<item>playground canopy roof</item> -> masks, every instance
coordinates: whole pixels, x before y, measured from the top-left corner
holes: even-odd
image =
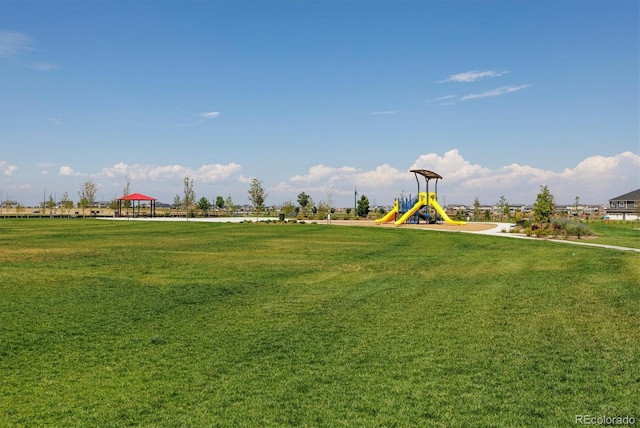
[[[154,201],[158,199],[154,198],[144,195],[140,193],[133,193],[133,194],[122,196],[124,197],[118,198],[118,200],[125,201],[129,200],[130,201]]]
[[[421,175],[426,178],[429,179],[442,179],[443,177],[436,173],[432,171],[424,169],[413,169],[415,170],[410,170],[410,172]]]

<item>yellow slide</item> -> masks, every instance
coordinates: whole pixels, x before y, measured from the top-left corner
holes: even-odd
[[[417,201],[413,207],[408,211],[403,214],[394,224],[398,225],[405,223],[409,217],[410,217],[427,204],[427,196],[425,192],[420,192]]]
[[[429,195],[425,192],[420,192],[416,204],[408,211],[403,214],[395,223],[396,225],[400,225],[406,222],[409,218],[426,205],[432,205],[440,216],[446,223],[456,225],[463,225],[467,223],[460,221],[452,220],[438,203],[434,192],[429,192]],[[397,213],[397,200],[394,209]],[[382,219],[376,221],[381,221],[388,216],[386,216]]]
[[[375,223],[384,223],[392,221],[395,219],[395,215],[399,212],[398,204],[398,200],[396,199],[394,203],[394,206],[392,210],[384,216],[382,218],[375,220]]]
[[[444,209],[440,206],[436,199],[435,193],[431,192],[429,194],[429,202],[431,206],[433,206],[438,213],[445,222],[449,224],[462,225],[466,224],[465,222],[461,221],[452,220],[447,214]]]

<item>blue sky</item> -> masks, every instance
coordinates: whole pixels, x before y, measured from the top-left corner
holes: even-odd
[[[296,200],[302,190],[318,202],[331,198],[336,206],[352,206],[354,187],[374,204],[391,204],[395,197],[418,190],[410,168],[427,168],[442,174],[438,195],[448,203],[496,203],[502,195],[511,203],[533,203],[541,185],[548,185],[558,203],[573,203],[577,195],[585,203],[598,203],[640,187],[639,34],[639,4],[636,0],[600,1],[318,1],[58,1],[0,1],[0,187],[3,197],[34,206],[46,196],[67,193],[75,202],[84,181],[93,180],[98,186],[97,198],[107,200],[121,196],[128,174],[132,189],[170,203],[182,190],[183,177],[193,178],[197,197],[231,196],[236,204],[246,203],[250,179],[258,176],[268,193],[267,205]]]

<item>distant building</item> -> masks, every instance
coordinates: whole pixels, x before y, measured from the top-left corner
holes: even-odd
[[[607,210],[607,216],[612,219],[633,220],[638,219],[640,212],[640,189],[635,190],[611,199],[609,200],[609,204]]]
[[[4,208],[17,208],[20,204],[19,202],[12,200],[5,200],[4,202],[3,200],[1,206]]]

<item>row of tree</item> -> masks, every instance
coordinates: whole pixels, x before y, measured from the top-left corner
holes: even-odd
[[[176,210],[183,209],[189,215],[195,215],[195,209],[200,210],[205,217],[214,206],[218,210],[224,210],[229,214],[235,211],[236,207],[230,194],[225,198],[217,196],[214,202],[202,197],[197,201],[193,178],[185,177],[183,181],[183,196],[175,195],[173,203]],[[302,191],[297,198],[298,207],[289,201],[282,204],[281,211],[289,216],[298,215],[306,216],[310,214],[323,216],[334,212],[331,190],[326,201],[322,201],[316,205],[311,196]],[[547,186],[540,186],[540,192],[537,196],[533,211],[534,215],[533,220],[538,223],[548,223],[555,213],[556,207],[555,201]],[[248,197],[257,215],[265,211],[265,203],[268,195],[259,179],[254,177],[251,182],[248,192]],[[90,179],[82,187],[78,192],[79,200],[76,206],[84,210],[94,204],[98,186]],[[370,208],[368,198],[362,194],[356,205],[356,215],[360,217],[367,217]],[[501,215],[501,220],[510,213],[510,206],[505,197],[501,196],[496,205]],[[61,208],[69,210],[75,206],[69,197],[68,192],[64,192],[60,201]],[[43,203],[43,207],[51,210],[58,205],[51,194],[48,201]],[[474,203],[474,218],[481,218],[480,202],[476,196]],[[125,181],[125,186],[123,190],[125,195],[130,194],[130,178],[127,174]],[[579,197],[575,197],[576,210],[579,203]],[[125,208],[129,207],[130,202],[125,200]],[[114,200],[111,207],[116,208]]]
[[[68,210],[68,211],[75,207],[82,209],[84,214],[84,210],[91,206],[95,203],[95,197],[97,190],[97,186],[91,179],[83,184],[83,187],[78,192],[79,199],[76,206],[70,198],[68,192],[64,192],[58,204],[50,193],[48,200],[43,201],[42,208],[44,214],[48,208],[49,212],[53,214],[53,209],[59,205],[62,209]]]
[[[533,221],[537,223],[549,223],[551,219],[555,214],[556,210],[556,206],[555,199],[548,188],[548,186],[540,186],[540,191],[537,195],[536,200],[533,206]],[[509,218],[511,206],[504,196],[501,196],[499,200],[496,204],[500,217],[500,221],[502,221],[506,218]],[[478,198],[476,196],[473,206],[473,216],[477,219],[482,218],[481,205]],[[580,202],[580,197],[576,197],[574,202],[576,213]],[[485,219],[489,220],[490,213],[485,213]]]
[[[186,176],[183,181],[183,195],[176,194],[174,198],[173,204],[176,210],[183,209],[186,213],[187,217],[191,216],[195,216],[195,209],[200,210],[203,216],[207,216],[209,211],[214,207],[218,210],[224,210],[229,214],[233,212],[237,209],[230,194],[226,199],[221,196],[217,196],[214,201],[209,201],[205,196],[196,201],[196,193],[194,187],[194,180]],[[267,194],[262,185],[262,182],[257,178],[253,178],[248,193],[251,202],[257,215],[264,211]]]

